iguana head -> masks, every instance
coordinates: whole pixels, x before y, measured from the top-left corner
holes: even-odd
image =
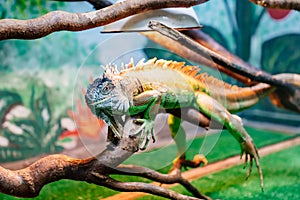
[[[117,135],[116,131],[120,132],[120,122],[118,121],[123,114],[129,109],[129,104],[130,100],[129,96],[124,89],[124,87],[120,81],[122,79],[118,76],[112,76],[108,73],[105,73],[102,78],[98,78],[93,81],[93,83],[89,84],[86,95],[85,96],[86,102],[88,106],[95,115],[106,122],[112,129],[115,133]]]

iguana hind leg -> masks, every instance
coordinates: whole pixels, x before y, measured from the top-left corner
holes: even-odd
[[[186,148],[186,134],[182,126],[181,125],[181,119],[176,117],[175,116],[170,114],[168,117],[168,123],[171,135],[175,142],[177,147],[177,153],[176,157],[173,162],[173,165],[170,171],[170,173],[171,173],[177,169],[179,169],[179,170],[183,167],[194,167],[192,168],[198,167],[203,163],[205,166],[207,163],[207,161],[204,155],[195,155],[194,159],[192,160],[186,160],[186,154],[185,156]]]
[[[196,92],[195,94],[196,102],[195,106],[203,113],[215,120],[223,124],[239,143],[241,147],[241,157],[245,152],[245,165],[248,160],[248,156],[250,159],[250,166],[247,177],[250,175],[252,167],[253,160],[255,161],[258,171],[260,175],[261,187],[263,190],[263,176],[262,171],[260,166],[258,153],[252,139],[248,134],[244,128],[240,118],[228,112],[226,108],[217,101],[205,93],[201,92]]]

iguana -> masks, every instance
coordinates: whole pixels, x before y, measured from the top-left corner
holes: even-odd
[[[186,66],[184,62],[160,60],[154,58],[145,62],[141,60],[134,66],[133,62],[129,63],[124,70],[118,71],[116,66],[112,65],[108,65],[105,70],[103,77],[95,79],[93,83],[89,84],[85,97],[87,104],[94,114],[105,121],[110,126],[117,137],[122,137],[119,134],[121,128],[119,122],[120,116],[124,115],[128,116],[143,115],[136,120],[142,124],[139,130],[132,134],[134,136],[141,133],[141,142],[146,142],[142,148],[146,148],[150,139],[156,140],[153,132],[154,118],[160,109],[173,109],[194,108],[208,117],[224,125],[239,143],[241,147],[241,155],[246,154],[245,163],[250,159],[250,165],[248,176],[250,175],[253,161],[254,159],[260,175],[261,185],[263,189],[263,178],[262,171],[260,166],[258,153],[253,141],[244,128],[241,119],[237,116],[230,113],[243,110],[255,104],[262,98],[272,93],[277,89],[267,84],[261,83],[254,86],[242,88],[234,85],[229,84],[200,72],[200,68],[196,66]],[[177,133],[182,135],[183,130],[180,125],[181,119],[170,115],[168,121],[173,139]],[[185,145],[179,136],[176,141],[179,147],[178,159],[184,159]],[[286,77],[278,75],[279,78]]]

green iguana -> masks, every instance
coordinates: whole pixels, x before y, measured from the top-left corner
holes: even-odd
[[[88,105],[94,114],[105,121],[111,128],[117,137],[122,137],[119,134],[121,128],[119,122],[120,116],[124,115],[128,116],[143,115],[136,121],[143,123],[138,131],[132,134],[134,136],[141,133],[141,146],[143,141],[145,143],[142,149],[146,148],[150,139],[156,140],[153,132],[154,118],[160,109],[173,109],[192,108],[197,110],[212,119],[224,125],[226,129],[230,132],[239,143],[241,147],[241,156],[245,153],[245,165],[250,159],[250,167],[247,177],[250,175],[253,161],[254,159],[260,175],[261,185],[263,189],[263,177],[257,150],[251,138],[244,128],[241,119],[237,116],[230,113],[243,110],[255,104],[262,98],[272,93],[277,89],[267,84],[261,83],[254,86],[242,88],[225,83],[204,73],[200,73],[200,68],[193,66],[185,66],[185,62],[180,62],[161,60],[155,58],[145,62],[143,60],[139,61],[135,67],[132,61],[119,72],[115,66],[107,66],[102,78],[97,78],[88,87],[85,98]],[[177,133],[182,135],[181,119],[170,115],[168,121],[173,139]],[[178,159],[184,160],[185,144],[178,136],[175,140],[179,148]],[[278,75],[278,78],[287,77]],[[296,78],[300,81],[300,76]]]

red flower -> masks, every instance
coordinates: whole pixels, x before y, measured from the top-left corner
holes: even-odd
[[[103,132],[104,122],[104,121],[97,118],[86,105],[82,105],[82,103],[79,99],[77,102],[77,113],[73,111],[72,110],[68,111],[68,115],[75,121],[77,128],[76,132],[77,131],[80,135],[88,137],[96,140],[100,138],[100,134]]]
[[[275,20],[280,20],[284,18],[289,14],[291,10],[278,9],[268,8],[267,9],[268,14],[269,12],[270,17],[274,19]]]

